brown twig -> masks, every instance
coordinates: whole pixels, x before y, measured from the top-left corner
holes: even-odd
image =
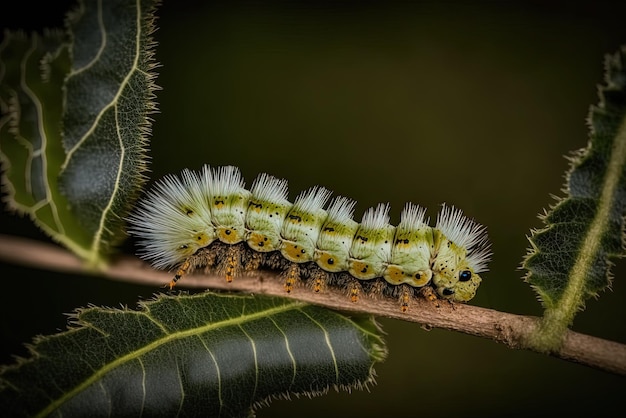
[[[512,314],[469,305],[444,303],[435,304],[425,299],[419,299],[412,303],[408,312],[402,312],[398,304],[385,298],[361,298],[358,303],[349,303],[346,295],[338,289],[326,289],[322,294],[299,288],[287,295],[276,273],[261,272],[240,278],[228,284],[222,277],[198,274],[187,276],[181,284],[187,287],[197,287],[229,290],[286,297],[338,310],[364,314],[371,314],[420,323],[424,326],[451,330],[486,338],[502,343],[511,348],[535,350],[527,345],[528,337],[538,326],[539,318]],[[71,273],[85,273],[102,276],[115,280],[159,286],[167,284],[171,279],[171,273],[153,270],[150,266],[136,258],[128,256],[120,257],[104,269],[96,271],[87,269],[80,259],[62,248],[49,244],[12,236],[0,235],[0,260],[21,265]],[[560,349],[549,354],[560,358],[621,375],[626,375],[626,345],[574,332],[569,330]]]

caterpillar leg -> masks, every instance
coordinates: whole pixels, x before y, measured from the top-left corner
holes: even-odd
[[[358,302],[361,292],[362,288],[358,282],[354,282],[350,287],[349,290],[349,294],[351,302],[356,303]]]
[[[402,313],[403,312],[407,312],[409,309],[409,307],[413,298],[413,290],[406,285],[402,285],[401,288],[399,297],[399,301]]]
[[[298,264],[294,263],[290,263],[289,267],[287,269],[284,273],[285,280],[284,285],[284,289],[287,293],[291,293],[291,292],[298,281],[301,279],[300,274],[300,268]]]
[[[372,298],[379,299],[385,296],[385,290],[387,289],[388,285],[384,280],[377,279],[370,281],[369,285],[366,290],[367,295]]]
[[[177,282],[185,276],[192,273],[196,269],[203,266],[207,270],[214,266],[216,261],[214,252],[206,248],[202,248],[186,259],[184,261],[177,270],[174,277],[167,286],[171,291]]]
[[[245,271],[256,271],[260,269],[263,259],[263,254],[255,251],[248,251],[245,258],[246,258],[244,265]]]
[[[353,303],[357,303],[360,297],[363,292],[363,288],[359,280],[355,279],[349,281],[347,289],[347,292],[351,302]]]
[[[431,302],[437,307],[441,306],[440,305],[439,302],[439,298],[438,298],[436,293],[432,287],[430,286],[425,286],[420,289],[420,294],[425,298]]]
[[[322,292],[327,286],[330,280],[330,276],[329,273],[319,268],[314,268],[310,275],[311,280],[309,282],[313,291],[316,293]]]
[[[220,258],[221,262],[219,263],[218,274],[223,275],[228,283],[232,282],[234,278],[240,276],[243,270],[242,257],[242,250],[240,246],[234,245],[224,244],[225,246]]]
[[[190,271],[191,265],[192,256],[184,261],[182,265],[178,268],[174,277],[169,283],[168,285],[170,290],[172,290],[178,281]]]
[[[362,284],[362,281],[355,278],[346,272],[342,272],[332,276],[332,281],[333,285],[337,286],[344,289],[345,293],[352,303],[357,303],[362,294],[364,294],[364,288]]]

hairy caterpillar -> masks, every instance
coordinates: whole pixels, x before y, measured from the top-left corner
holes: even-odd
[[[491,254],[485,228],[462,215],[460,210],[444,205],[438,215],[435,227],[428,226],[424,209],[411,203],[406,204],[397,227],[389,224],[389,205],[381,204],[364,212],[361,224],[354,221],[352,215],[356,202],[345,197],[335,197],[326,208],[331,192],[322,187],[315,186],[297,196],[292,204],[288,199],[287,181],[262,173],[254,181],[250,190],[246,190],[239,168],[228,166],[213,168],[205,165],[199,173],[184,169],[180,176],[167,175],[150,190],[129,218],[129,233],[137,237],[140,256],[152,263],[155,268],[178,268],[170,288],[183,276],[197,268],[214,269],[223,274],[228,281],[247,270],[255,270],[264,267],[281,270],[285,281],[285,290],[290,292],[298,281],[305,279],[318,292],[327,284],[345,286],[353,301],[357,301],[361,291],[376,292],[399,298],[404,311],[413,295],[420,290],[434,290],[438,297],[463,302],[472,299],[481,280],[478,273],[486,271]]]

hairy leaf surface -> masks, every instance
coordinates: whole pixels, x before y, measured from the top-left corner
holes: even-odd
[[[153,301],[142,304],[140,311],[90,308],[79,311],[75,318],[76,326],[60,334],[39,338],[32,348],[32,357],[4,369],[0,377],[0,403],[8,416],[173,416],[180,415],[207,416],[245,416],[271,398],[299,394],[313,395],[323,393],[329,388],[359,388],[373,382],[373,363],[385,359],[386,349],[374,319],[356,318],[350,319],[332,311],[279,298],[205,293],[193,296],[159,296]]]
[[[590,140],[587,148],[579,151],[572,157],[566,185],[567,196],[556,204],[543,218],[546,226],[538,231],[534,231],[530,239],[532,247],[524,263],[529,272],[526,279],[537,292],[546,309],[543,326],[538,335],[536,343],[548,349],[556,348],[566,327],[570,325],[577,311],[584,307],[585,300],[610,286],[612,260],[624,255],[624,218],[626,214],[626,46],[606,60],[606,84],[599,89],[600,102],[597,106],[592,107],[589,118],[590,130]]]
[[[84,7],[71,15],[69,27],[72,38],[72,69],[66,81],[66,100],[63,121],[63,143],[67,153],[60,179],[62,190],[69,200],[74,214],[93,239],[92,250],[100,253],[99,247],[114,243],[124,237],[122,219],[129,211],[129,203],[134,200],[144,179],[146,138],[149,129],[148,114],[154,111],[152,63],[153,0],[93,0],[84,2]]]

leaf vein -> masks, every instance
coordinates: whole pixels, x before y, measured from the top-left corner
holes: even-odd
[[[101,238],[109,212],[111,212],[114,200],[120,188],[120,181],[123,171],[126,148],[123,141],[119,121],[118,105],[118,100],[124,90],[128,85],[132,75],[138,68],[139,59],[141,52],[141,44],[140,40],[142,32],[141,20],[142,18],[140,0],[135,1],[136,9],[136,26],[135,53],[132,67],[123,81],[119,90],[114,99],[115,104],[113,107],[115,115],[116,132],[120,148],[121,153],[114,187],[112,191],[108,202],[106,206],[103,210],[100,219],[100,223],[92,242],[92,249],[95,254],[98,254],[100,245],[102,243]]]
[[[598,209],[589,229],[583,241],[584,248],[577,258],[572,270],[570,279],[559,303],[560,307],[559,314],[556,315],[560,322],[564,319],[569,323],[573,318],[581,300],[589,270],[597,254],[610,219],[609,215],[614,200],[614,196],[619,184],[620,178],[626,159],[626,116],[621,121],[614,143],[602,188]]]
[[[89,69],[100,59],[107,44],[107,34],[106,29],[104,25],[102,5],[102,0],[98,0],[97,5],[97,14],[98,26],[100,30],[101,34],[101,40],[100,47],[94,57],[91,61],[87,63],[82,67],[72,71],[69,76],[74,76],[79,74]]]
[[[325,327],[315,319],[303,310],[301,309],[299,310],[306,316],[323,331],[324,335],[325,342],[329,349],[332,358],[335,371],[335,378],[338,385],[340,378],[338,365],[334,349],[330,340],[329,334]]]

